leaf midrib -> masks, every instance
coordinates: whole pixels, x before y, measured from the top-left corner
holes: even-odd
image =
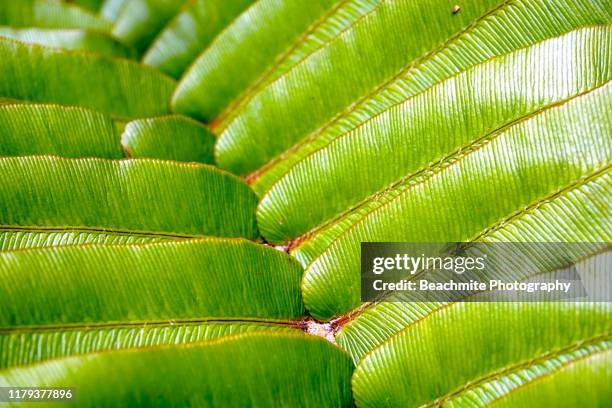
[[[0,225],[0,233],[3,232],[51,232],[62,233],[75,232],[109,234],[114,234],[124,236],[158,237],[163,238],[175,238],[179,239],[202,238],[208,237],[205,235],[193,235],[170,232],[158,232],[139,230],[133,230],[119,229],[111,227],[99,227],[77,226],[68,225],[46,226],[34,226],[12,225],[8,225]]]

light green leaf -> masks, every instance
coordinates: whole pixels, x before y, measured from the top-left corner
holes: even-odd
[[[145,157],[190,162],[213,163],[213,148],[215,141],[214,135],[203,125],[191,119],[179,115],[134,120],[127,124],[121,138],[123,144],[131,157]]]
[[[483,0],[473,1],[454,15],[451,11],[456,1],[427,0],[418,2],[388,1],[329,44],[257,94],[222,131],[214,129],[220,137],[216,155],[220,166],[241,174],[253,173],[253,179],[282,159],[292,155],[307,140],[319,138],[319,133],[333,132],[321,137],[327,141],[387,108],[479,62],[584,25],[607,23],[612,21],[610,12],[601,1],[569,0],[558,6],[547,0],[529,0],[517,1]]]
[[[572,407],[595,405],[606,406],[612,402],[610,367],[612,363],[612,352],[606,350],[598,353],[586,356],[567,363],[550,376],[543,376],[512,393],[493,402],[493,406],[504,406],[509,407],[526,406],[530,404],[536,404],[541,406]],[[569,394],[567,390],[575,390]]]
[[[122,118],[163,114],[168,112],[170,95],[175,85],[173,80],[156,71],[134,62],[83,53],[44,48],[36,45],[27,45],[14,41],[0,38],[0,59],[4,62],[0,66],[0,97],[37,102],[84,106]]]
[[[611,200],[609,170],[612,154],[610,121],[606,120],[610,99],[605,87],[539,113],[472,145],[462,147],[459,153],[405,179],[364,206],[338,222],[336,229],[323,230],[316,246],[322,251],[308,266],[304,282],[305,302],[312,314],[325,320],[359,305],[359,242],[367,241],[463,242],[489,235],[507,224],[528,216],[542,205],[569,196],[570,204],[575,204],[584,186],[587,197],[595,201],[597,212],[580,217],[579,230],[573,231],[564,223],[576,216],[569,207],[558,207],[556,211],[563,241],[575,235],[583,239],[600,232],[593,226],[602,225],[610,228],[610,219],[601,205]],[[609,239],[609,232],[602,238]]]
[[[253,0],[196,0],[186,3],[182,11],[170,21],[149,48],[143,58],[143,62],[153,66],[173,77],[178,78],[201,51],[205,49],[224,28],[253,2]]]
[[[242,14],[216,38],[209,48],[205,50],[185,73],[173,97],[173,105],[176,111],[207,121],[215,119],[215,125],[224,121],[230,112],[247,102],[259,89],[288,71],[294,66],[332,40],[361,17],[376,7],[380,0],[313,0],[306,2],[295,0],[260,0]]]
[[[265,193],[258,208],[258,221],[263,234],[269,241],[279,243],[297,237],[334,218],[376,193],[420,173],[426,173],[442,162],[459,159],[480,144],[485,143],[510,124],[530,118],[553,106],[575,98],[581,100],[579,109],[589,109],[594,105],[594,120],[605,121],[604,113],[612,109],[612,99],[607,82],[612,78],[612,28],[603,27],[580,30],[489,61],[442,82],[426,91],[382,113],[313,153],[297,164]],[[582,95],[601,86],[592,94]]]
[[[44,0],[7,0],[2,2],[2,7],[0,7],[0,25],[15,27],[65,28],[78,28],[109,32],[112,24],[103,18],[95,15],[80,7],[74,5],[56,1]]]
[[[32,44],[39,44],[46,47],[60,48],[69,50],[86,51],[112,57],[132,57],[133,51],[105,34],[95,32],[76,29],[37,29],[33,28],[21,29],[15,29],[7,27],[0,27],[0,36]]]
[[[598,2],[575,0],[555,0],[554,4],[547,0],[516,0],[505,2],[499,7],[477,19],[473,24],[406,66],[396,75],[356,101],[283,154],[273,159],[250,176],[251,186],[260,195],[291,170],[296,163],[345,134],[360,126],[377,115],[419,94],[443,80],[484,61],[559,35],[580,27],[612,21],[612,15]]]
[[[336,338],[337,343],[350,354],[356,363],[368,353],[401,331],[416,324],[421,320],[452,306],[449,302],[416,302],[413,297],[407,296],[402,292],[391,292],[379,302],[366,304],[361,308],[336,323],[338,327]],[[567,264],[566,254],[548,254],[539,258],[529,255],[529,265],[537,266],[536,270],[517,274],[514,269],[505,267],[520,258],[514,254],[510,256],[512,262],[501,260],[503,271],[492,266],[488,267],[488,276],[495,276],[508,281],[516,280],[523,282],[536,273],[538,277],[549,276],[577,276],[584,291],[584,296],[576,300],[580,302],[607,299],[610,286],[601,283],[606,282],[612,255],[611,250],[598,250],[598,243],[585,246],[586,252],[571,254],[579,262]],[[485,291],[465,295],[464,301],[500,301],[504,293]],[[561,239],[557,233],[546,236],[530,236],[535,242],[553,242]],[[525,221],[540,224],[545,220],[550,225],[550,221],[536,216]],[[433,271],[414,278],[415,282],[423,278],[431,280]],[[503,235],[488,237],[487,242],[497,242]],[[593,203],[586,203],[582,208],[577,208],[577,213],[581,213]],[[539,244],[531,246],[536,250],[544,248]],[[503,242],[517,238],[508,235]],[[495,255],[499,263],[500,251]],[[550,253],[551,246],[546,246]],[[509,227],[507,233],[513,229]],[[442,293],[439,300],[443,299]]]
[[[10,354],[20,361],[34,361],[55,356],[136,345],[143,341],[150,345],[168,343],[168,339],[154,337],[163,334],[175,338],[180,333],[192,333],[191,341],[244,330],[255,330],[258,323],[270,326],[297,327],[298,322],[282,321],[301,319],[305,313],[300,294],[302,268],[288,255],[268,247],[243,240],[219,239],[203,239],[155,244],[120,246],[71,246],[0,253],[0,290],[4,300],[0,306],[0,337],[21,352]],[[70,348],[58,349],[60,340],[69,340]],[[41,341],[45,341],[47,350],[36,351]],[[96,345],[93,339],[106,339],[105,343]],[[155,330],[147,331],[143,325],[151,325]],[[141,337],[146,333],[154,338],[147,340]]]
[[[320,338],[298,335],[268,333],[240,335],[219,341],[184,347],[174,347],[94,354],[82,357],[58,360],[29,367],[5,371],[0,378],[0,385],[23,384],[46,386],[72,385],[76,388],[75,401],[79,407],[152,406],[245,406],[260,407],[283,406],[320,407],[343,407],[351,405],[350,375],[353,367],[347,356],[340,350]]]
[[[558,302],[536,303],[460,303],[441,309],[409,326],[363,358],[357,366],[352,380],[354,396],[359,406],[392,407],[399,406],[442,405],[449,400],[464,398],[472,394],[471,405],[480,406],[546,376],[553,382],[559,367],[604,351],[608,354],[612,347],[612,310],[608,303],[580,303]],[[609,373],[603,377],[592,376],[588,378],[598,387],[592,390],[591,401],[604,401],[606,396],[610,378]],[[496,382],[505,386],[494,387],[485,385]],[[482,386],[486,392],[482,394],[475,391]],[[571,385],[572,393],[581,393]]]
[[[110,21],[115,22],[119,16],[122,10],[126,3],[126,0],[104,0],[103,4],[101,8],[100,13],[103,17]]]
[[[89,156],[107,158],[122,158],[123,154],[119,136],[116,130],[114,122],[106,115],[77,107],[67,107],[55,105],[19,104],[17,105],[0,105],[0,156],[15,156],[45,154],[52,154],[67,157],[85,157]]]
[[[85,327],[70,327],[47,329],[8,329],[0,330],[0,369],[37,363],[42,361],[94,352],[166,345],[186,344],[212,340],[247,332],[275,331],[280,332],[299,333],[298,322],[287,322],[232,320],[218,321],[209,319],[199,322],[170,321],[158,322],[102,324]]]
[[[164,26],[179,11],[185,0],[131,0],[124,3],[116,20],[112,30],[113,35],[125,43],[135,48],[141,52],[145,50]]]
[[[232,176],[209,166],[143,159],[139,160],[68,159],[52,157],[35,157],[0,158],[0,203],[0,230],[45,232],[63,230],[108,233],[118,232],[127,235],[144,235],[182,237],[206,235],[255,238],[257,234],[254,211],[257,199],[244,183]]]

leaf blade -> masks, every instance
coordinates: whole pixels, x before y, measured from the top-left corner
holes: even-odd
[[[55,230],[63,228],[101,232],[148,233],[160,235],[184,237],[205,235],[256,238],[258,234],[254,214],[256,198],[244,183],[232,176],[209,166],[142,159],[116,161],[100,159],[72,159],[30,156],[0,159],[0,197],[4,204],[0,209],[0,224],[3,228],[22,230],[41,228]],[[174,208],[173,212],[168,212],[165,208]]]
[[[10,383],[46,385],[72,383],[81,391],[75,395],[78,406],[99,406],[104,402],[114,405],[139,405],[148,406],[158,403],[165,406],[198,405],[221,405],[265,407],[278,404],[290,406],[349,406],[351,402],[349,381],[352,365],[346,355],[322,339],[304,336],[272,334],[264,335],[251,334],[239,336],[216,342],[190,347],[108,353],[93,355],[84,358],[66,359],[24,369],[16,369],[5,374],[0,380],[3,384]],[[101,389],[92,379],[102,374],[108,379],[105,388]],[[58,370],[65,374],[53,380],[49,374]],[[163,373],[172,372],[172,377]]]
[[[122,118],[138,116],[150,116],[168,113],[170,95],[175,85],[173,80],[135,62],[69,51],[44,48],[39,46],[22,44],[11,40],[0,38],[0,57],[4,61],[0,68],[0,75],[4,79],[0,84],[0,97],[36,102],[83,106]],[[81,92],[85,88],[89,92]]]
[[[304,313],[299,288],[302,268],[284,253],[244,240],[218,239],[206,239],[128,246],[71,246],[1,253],[2,290],[5,300],[0,307],[0,327],[13,330],[22,327],[57,327],[84,326],[111,323],[230,318],[273,319],[300,319]],[[29,290],[32,296],[23,296]]]
[[[453,154],[457,159],[473,145],[485,142],[489,136],[501,131],[506,127],[556,105],[602,87],[598,93],[602,110],[610,104],[606,91],[612,72],[609,67],[612,63],[607,47],[611,30],[605,27],[576,31],[486,62],[447,80],[373,118],[302,160],[264,194],[258,207],[258,220],[263,234],[270,241],[278,243],[297,237],[334,218],[379,192],[389,188],[408,175],[428,170],[442,160],[448,160]]]
[[[588,304],[561,302],[537,303],[458,303],[421,321],[414,326],[401,332],[368,355],[359,363],[353,378],[353,387],[357,403],[363,406],[405,404],[422,404],[433,402],[440,396],[459,388],[465,384],[512,366],[529,365],[529,360],[543,354],[541,350],[558,350],[567,347],[575,347],[587,339],[592,342],[610,339],[609,308],[604,303]],[[507,338],[508,330],[521,335]],[[407,370],[411,370],[412,376],[402,375]],[[391,376],[395,381],[380,381]],[[471,356],[467,357],[464,351],[469,349]]]
[[[190,162],[197,162],[210,164],[214,163],[213,148],[216,138],[206,127],[195,121],[179,115],[168,116],[145,119],[138,119],[127,124],[121,137],[122,143],[130,153],[130,157],[143,157]]]
[[[106,158],[123,158],[123,153],[114,122],[108,116],[92,111],[75,107],[65,107],[56,105],[28,104],[0,105],[0,156],[17,156],[43,154],[53,154],[68,157],[92,156]]]

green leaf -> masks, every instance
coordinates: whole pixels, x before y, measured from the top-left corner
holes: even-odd
[[[105,0],[74,0],[74,3],[79,5],[92,11],[97,12],[101,10],[103,3],[105,3]]]
[[[84,106],[122,118],[164,114],[168,112],[170,95],[175,85],[172,79],[135,62],[83,53],[44,48],[36,45],[27,45],[14,41],[0,38],[0,59],[4,62],[0,66],[0,97],[37,102]]]
[[[217,159],[220,166],[241,174],[253,173],[253,178],[300,148],[301,144],[321,137],[327,141],[357,124],[450,76],[484,60],[585,25],[608,23],[612,21],[611,13],[602,1],[580,0],[567,0],[558,5],[546,0],[530,0],[514,1],[484,0],[472,1],[457,14],[451,11],[456,1],[427,0],[416,2],[386,2],[318,52],[269,85],[251,99],[223,129],[213,129],[220,136],[217,148]]]
[[[416,59],[387,81],[382,83],[306,137],[250,175],[251,185],[258,194],[262,194],[291,170],[296,163],[378,115],[437,84],[443,80],[487,60],[559,35],[580,27],[612,21],[612,15],[599,2],[568,0],[556,0],[554,4],[547,0],[520,0],[506,2],[477,19],[465,29]],[[508,32],[514,33],[509,37]]]
[[[356,363],[372,350],[405,329],[412,326],[436,313],[453,306],[448,302],[415,302],[414,297],[406,296],[401,292],[392,292],[379,302],[366,304],[338,323],[340,327],[335,337],[338,344],[349,353]],[[612,252],[605,248],[598,250],[598,244],[583,245],[585,252],[572,254],[579,262],[567,264],[566,253],[556,255],[549,244],[547,247],[548,253],[539,257],[523,254],[528,257],[530,265],[536,266],[535,270],[517,274],[515,270],[509,270],[504,266],[521,258],[515,254],[510,255],[513,261],[505,262],[497,251],[496,258],[502,266],[502,270],[489,266],[489,276],[503,276],[510,280],[525,281],[536,274],[540,277],[553,276],[578,276],[586,295],[575,301],[582,302],[607,299],[609,289],[608,285],[593,286],[607,280],[608,266],[612,260]],[[462,301],[476,302],[493,300],[499,302],[504,293],[485,291],[468,294]],[[531,236],[534,241],[547,240],[559,240],[559,235]],[[540,223],[547,221],[539,217],[533,217],[527,222]],[[500,238],[499,233],[497,237],[490,237],[487,242],[498,243]],[[583,208],[577,208],[579,214],[592,203],[586,203]],[[428,272],[426,279],[431,280],[433,272]],[[531,247],[541,249],[541,244]],[[515,237],[508,236],[504,242]],[[422,275],[414,279],[421,279]]]
[[[117,161],[98,159],[71,159],[32,156],[0,159],[0,226],[0,230],[46,232],[62,230],[71,233],[75,231],[178,237],[206,235],[255,238],[257,233],[254,211],[257,199],[244,183],[232,176],[209,166],[142,159]]]
[[[101,8],[100,13],[103,17],[110,21],[115,22],[119,16],[122,10],[126,3],[126,0],[104,0]]]
[[[238,331],[255,330],[260,323],[264,327],[295,327],[299,323],[283,321],[301,319],[305,313],[300,294],[302,268],[291,257],[274,249],[243,240],[229,239],[201,239],[156,244],[120,246],[71,246],[0,253],[0,290],[4,300],[0,306],[0,335],[5,343],[11,343],[19,353],[10,353],[20,362],[106,349],[133,346],[144,342],[150,345],[169,343],[169,338],[160,337],[164,333],[171,338],[192,333],[182,342],[215,337]],[[41,341],[45,341],[44,351],[37,351]],[[154,337],[147,340],[142,338],[145,332]],[[97,346],[94,339],[107,339]],[[70,347],[59,348],[65,341]],[[146,330],[145,325],[150,325],[153,330]]]
[[[70,384],[76,388],[75,401],[79,407],[120,406],[250,406],[255,407],[288,406],[317,407],[323,406],[340,407],[351,405],[350,375],[353,367],[347,355],[324,340],[308,336],[269,333],[240,335],[219,341],[186,347],[167,347],[155,349],[94,354],[82,357],[58,360],[38,365],[6,371],[0,379],[0,385],[25,384],[49,386]]]
[[[68,157],[92,156],[106,158],[120,158],[124,156],[114,122],[106,115],[76,107],[66,107],[54,105],[19,104],[17,105],[0,105],[0,156],[13,156],[47,154],[51,154]]]
[[[111,23],[100,17],[95,15],[80,7],[70,4],[48,0],[24,0],[12,1],[3,1],[0,10],[0,25],[15,27],[65,28],[80,28],[106,32],[110,31]]]
[[[485,143],[509,125],[539,115],[542,111],[577,97],[581,109],[595,109],[593,120],[605,121],[603,113],[612,108],[612,100],[607,82],[612,78],[612,50],[608,47],[612,42],[612,29],[602,27],[579,30],[491,60],[451,78],[404,102],[387,110],[313,153],[297,164],[265,193],[258,208],[258,219],[263,235],[270,241],[278,243],[297,237],[334,218],[376,193],[401,183],[403,179],[432,170],[441,162],[459,159],[480,144]],[[591,95],[583,94],[603,86]]]
[[[219,318],[300,319],[304,313],[299,289],[302,272],[300,265],[287,255],[268,247],[244,240],[209,238],[175,242],[125,246],[69,246],[0,253],[3,300],[0,306],[0,327],[6,328],[96,324]]]
[[[337,36],[361,17],[376,7],[380,0],[312,0],[308,2],[294,1],[260,0],[238,17],[231,25],[224,29],[210,46],[205,50],[185,73],[173,97],[175,111],[207,121],[214,119],[216,124],[223,122],[232,110],[249,100],[258,90],[296,65]]]
[[[601,213],[602,204],[612,199],[609,174],[612,153],[610,121],[605,119],[610,105],[608,88],[600,89],[560,105],[540,112],[472,145],[462,147],[456,154],[405,179],[335,225],[336,229],[330,228],[322,231],[317,243],[310,245],[322,251],[309,263],[304,281],[304,296],[309,309],[314,316],[327,319],[359,305],[359,243],[363,241],[378,241],[463,242],[486,236],[535,212],[543,204],[568,198],[570,204],[579,205],[582,193],[595,202],[594,212],[579,217],[569,207],[560,206],[551,222],[559,223],[563,242],[576,235],[578,241],[600,233],[594,226],[610,226],[610,219]],[[579,218],[578,231],[573,231],[565,223],[574,217]],[[519,233],[515,237],[517,241],[531,240]],[[611,237],[608,231],[601,239],[605,241]],[[411,220],[400,223],[396,220]],[[336,296],[330,297],[331,290]]]
[[[133,56],[133,51],[116,40],[104,34],[95,32],[76,29],[37,29],[33,28],[21,29],[15,29],[7,27],[0,27],[0,36],[27,43],[34,44],[39,44],[43,46],[70,50],[85,51],[112,57],[124,57],[128,58]]]
[[[125,43],[135,48],[140,52],[145,50],[165,25],[179,10],[184,2],[180,0],[131,0],[124,3],[116,20],[112,30],[113,35]]]
[[[221,31],[251,4],[253,0],[196,0],[186,3],[182,11],[171,20],[150,46],[143,58],[143,62],[157,68],[173,77],[178,78],[201,51],[205,49]]]
[[[409,326],[363,358],[357,366],[352,380],[354,396],[358,405],[382,407],[433,405],[444,404],[463,406],[467,404],[481,406],[510,394],[523,387],[534,387],[536,381],[547,378],[552,383],[563,370],[558,369],[605,352],[607,356],[612,348],[612,310],[608,303],[572,303],[562,302],[534,303],[456,303],[431,314]],[[600,368],[592,371],[587,380],[594,387],[586,397],[591,401],[605,401],[609,396],[609,373],[602,377]]]
[[[157,235],[150,233],[109,232],[103,231],[70,230],[65,228],[58,228],[54,230],[47,228],[39,228],[38,230],[26,227],[21,230],[13,227],[9,228],[0,226],[0,251],[10,251],[18,249],[33,248],[41,248],[53,246],[68,245],[98,244],[105,245],[137,244],[170,241],[178,241],[187,238]]]
[[[146,157],[189,162],[213,163],[213,148],[215,141],[215,137],[206,127],[191,119],[177,115],[135,120],[127,124],[121,137],[122,143],[132,157]]]
[[[544,376],[506,396],[495,401],[495,406],[505,406],[509,407],[526,406],[530,404],[537,404],[541,406],[587,406],[595,404],[603,406],[609,405],[612,401],[609,369],[612,364],[612,353],[608,350],[571,361],[560,368],[551,376]],[[581,391],[568,393],[567,390],[579,390]]]
[[[51,330],[21,329],[8,329],[0,330],[0,369],[33,364],[42,361],[94,352],[166,345],[178,345],[213,340],[237,334],[251,332],[301,332],[296,327],[298,323],[284,322],[244,321],[236,320],[216,321],[209,319],[202,322],[188,322],[174,321],[158,322],[103,324],[90,327],[76,327],[55,328]]]

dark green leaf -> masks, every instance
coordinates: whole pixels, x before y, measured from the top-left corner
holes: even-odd
[[[385,407],[433,405],[466,406],[482,406],[509,395],[523,387],[534,387],[536,382],[545,379],[552,382],[569,366],[592,359],[598,362],[597,355],[609,356],[612,345],[610,317],[612,312],[608,304],[551,302],[547,303],[459,303],[440,309],[409,326],[363,358],[357,366],[352,383],[357,405],[365,407]],[[585,381],[592,388],[583,398],[573,397],[580,401],[606,401],[609,397],[609,374],[603,374],[599,361],[597,369],[592,370]],[[544,391],[542,399],[551,397]]]

